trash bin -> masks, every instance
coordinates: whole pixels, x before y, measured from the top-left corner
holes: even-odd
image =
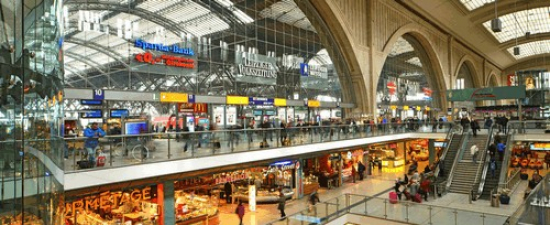
[[[500,195],[498,194],[493,194],[491,200],[491,206],[493,207],[497,207],[497,209],[500,205]]]

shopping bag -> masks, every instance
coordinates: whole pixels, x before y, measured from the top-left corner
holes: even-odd
[[[103,167],[105,165],[106,159],[106,155],[102,153],[101,152],[97,158],[97,167]]]

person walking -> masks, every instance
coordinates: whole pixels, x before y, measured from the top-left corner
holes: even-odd
[[[477,156],[479,149],[476,144],[474,144],[472,145],[470,150],[471,150],[472,159],[474,164],[477,164]]]
[[[239,225],[243,225],[243,219],[245,212],[245,208],[243,204],[241,203],[243,202],[239,202],[239,203],[236,209],[236,213],[238,216],[240,220],[240,221]]]
[[[352,167],[351,171],[352,177],[352,182],[355,183],[356,171],[355,167],[352,163],[351,167]]]
[[[88,160],[91,164],[93,166],[97,165],[96,164],[96,159],[95,159],[97,148],[98,150],[99,142],[99,138],[105,136],[105,132],[100,128],[98,127],[98,123],[94,122],[93,124],[84,131],[84,136],[88,138],[86,139],[85,143],[85,147],[87,151],[88,155]]]
[[[312,211],[315,216],[316,214],[316,209],[315,205],[320,202],[319,196],[317,192],[316,191],[311,194],[310,195],[308,200],[309,206],[308,204],[308,209],[311,213]]]
[[[363,163],[359,161],[358,164],[358,170],[359,176],[359,180],[363,180],[364,178],[364,174],[366,167],[362,164]]]
[[[279,195],[278,208],[279,211],[280,209],[281,219],[281,220],[285,218],[286,216],[285,212],[284,209],[285,211],[286,198],[283,193],[282,190]]]
[[[470,126],[472,130],[474,138],[475,137],[477,137],[477,131],[480,130],[480,127],[477,121],[476,120],[472,118],[471,123],[470,121]]]

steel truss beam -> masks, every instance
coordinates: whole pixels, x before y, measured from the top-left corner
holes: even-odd
[[[110,57],[114,59],[119,62],[127,68],[131,67],[122,59],[127,58],[118,53],[111,50],[98,45],[97,43],[92,42],[74,38],[73,38],[69,40],[65,40],[65,42],[70,43],[71,43],[87,47],[93,49]]]

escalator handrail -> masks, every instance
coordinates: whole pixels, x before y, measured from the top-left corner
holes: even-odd
[[[449,176],[447,178],[446,189],[447,191],[450,187],[452,183],[453,175],[455,169],[459,161],[462,157],[468,143],[469,136],[473,133],[469,132],[463,135],[461,141],[462,145],[458,150],[450,170],[449,172]]]
[[[506,143],[506,147],[501,166],[501,170],[499,178],[499,191],[501,191],[504,187],[505,189],[505,184],[508,182],[507,177],[507,173],[509,163],[510,165],[510,160],[512,153],[512,146],[514,134],[518,131],[514,129],[515,130],[509,130],[507,137]]]
[[[483,192],[483,191],[487,174],[487,172],[489,168],[491,157],[487,157],[488,148],[493,140],[494,136],[494,125],[490,125],[492,126],[489,129],[489,133],[486,144],[485,149],[483,152],[484,155],[482,156],[483,168],[481,172],[481,176],[479,182],[476,199],[477,197],[478,199]],[[476,174],[476,179],[474,182],[474,186],[477,182],[478,183],[479,170],[478,168],[478,172]]]
[[[453,138],[455,134],[455,130],[454,130],[451,128],[448,133],[446,139],[447,141],[448,139],[448,143],[447,145],[443,151],[440,158],[439,159],[439,163],[445,162],[444,161],[450,148]],[[434,173],[434,177],[438,177],[440,172],[440,168],[438,165],[435,169]]]

